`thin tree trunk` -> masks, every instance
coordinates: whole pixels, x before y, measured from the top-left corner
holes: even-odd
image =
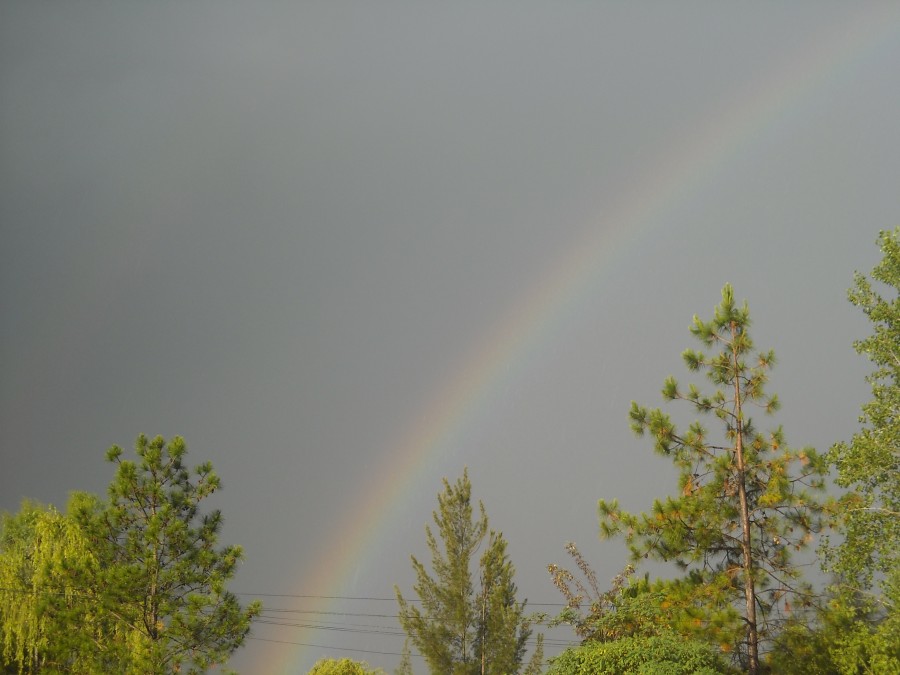
[[[749,663],[747,672],[751,675],[757,675],[759,666],[758,657],[758,634],[756,616],[756,604],[752,554],[749,511],[746,491],[745,468],[743,453],[743,424],[738,359],[738,351],[736,343],[737,333],[735,322],[731,322],[732,351],[734,375],[736,428],[735,453],[737,468],[737,484],[740,507],[740,516],[742,528],[742,542],[744,586],[746,605],[747,638]]]

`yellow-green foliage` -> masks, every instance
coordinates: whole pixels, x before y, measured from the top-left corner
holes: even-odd
[[[106,502],[87,494],[75,494],[66,513],[27,502],[18,515],[5,517],[0,535],[0,653],[5,668],[24,673],[114,673],[125,675],[172,672],[201,673],[214,664],[221,666],[243,642],[260,607],[256,602],[245,608],[225,588],[242,556],[239,546],[216,548],[221,516],[217,511],[201,515],[200,502],[220,486],[209,462],[195,469],[193,478],[182,460],[186,450],[183,440],[139,437],[136,446],[137,461],[121,459],[122,451],[114,445],[107,457],[119,466]]]
[[[82,655],[76,648],[61,664],[56,657],[66,648],[58,643],[61,617],[75,610],[80,616],[79,624],[64,627],[74,644],[74,631],[89,640],[100,630],[94,600],[73,582],[73,578],[96,573],[98,563],[84,534],[74,521],[53,508],[26,501],[18,515],[5,515],[0,543],[0,633],[4,663],[14,664],[20,672],[35,672],[42,669],[65,667],[69,672],[89,672],[87,649]]]
[[[407,602],[396,587],[400,624],[433,673],[447,674],[481,672],[480,664],[484,662],[486,675],[502,675],[521,671],[528,640],[531,634],[531,621],[524,613],[525,603],[517,601],[513,566],[506,551],[506,543],[501,533],[490,530],[483,505],[478,505],[479,517],[474,518],[469,475],[466,470],[454,485],[444,479],[444,490],[438,496],[439,510],[432,513],[437,535],[426,525],[426,540],[432,555],[432,574],[415,556],[411,557],[417,580],[414,589],[421,602],[415,606]],[[525,672],[536,672],[542,660],[542,641],[539,636],[536,647]],[[479,588],[474,585],[471,564],[486,538],[486,543],[479,561]]]
[[[608,642],[591,642],[576,648],[567,650],[553,661],[546,675],[620,675],[624,673],[632,673],[636,675],[712,675],[731,672],[710,647],[702,643],[683,639],[672,634],[645,637],[635,636]]]
[[[327,658],[319,661],[313,666],[307,675],[385,675],[381,669],[369,669],[368,663],[356,661],[346,658],[341,659]]]
[[[837,470],[836,483],[849,492],[841,501],[843,543],[829,551],[829,571],[834,572],[852,593],[861,588],[867,592],[865,597],[895,613],[900,610],[890,599],[900,584],[900,438],[900,354],[900,227],[891,232],[880,232],[879,241],[884,259],[872,270],[871,279],[858,273],[849,294],[850,301],[862,310],[872,325],[872,335],[853,343],[856,351],[870,360],[874,369],[867,378],[872,388],[872,399],[862,406],[861,427],[849,443],[838,443],[831,449],[829,458]],[[894,587],[893,594],[888,587],[892,583]]]
[[[779,638],[767,659],[771,672],[792,675],[818,675],[824,673],[838,675],[900,675],[900,617],[893,613],[882,617],[860,616],[859,608],[847,605],[844,597],[837,597],[821,609],[814,623],[798,620],[789,625]]]

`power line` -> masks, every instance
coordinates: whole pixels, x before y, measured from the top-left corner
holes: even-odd
[[[271,608],[263,605],[263,612],[298,613],[323,615],[338,616],[356,616],[382,618],[398,618],[398,614],[353,613],[355,612],[338,612],[322,610],[293,609],[279,608]]]
[[[380,635],[390,637],[406,637],[407,633],[391,626],[381,625],[342,623],[337,622],[317,623],[311,623],[300,621],[286,621],[263,617],[254,620],[254,625],[263,625],[287,628],[295,628],[330,631],[337,633],[348,633],[374,635]],[[576,644],[570,640],[549,638],[545,636],[544,645],[565,648]],[[527,640],[527,644],[536,644],[536,637],[532,637]]]
[[[302,614],[322,616],[381,618],[396,620],[400,617],[396,614],[389,614],[279,608],[268,608],[264,606],[260,615],[253,620],[254,625],[264,625],[285,628],[298,628],[312,630],[325,630],[340,633],[379,635],[390,637],[406,637],[406,633],[391,626],[336,621],[310,622],[301,619],[291,620],[285,616],[276,616],[280,614]],[[261,595],[265,597],[284,597],[314,599],[325,599],[355,601],[393,601],[397,599],[367,596],[332,596],[289,594],[253,594],[241,592],[234,595]],[[77,591],[78,587],[64,587],[60,590],[0,587],[0,592],[8,592],[31,595],[46,593],[54,595],[62,595],[67,592],[95,601],[99,600],[96,595]],[[573,646],[573,642],[544,637],[544,644],[557,647],[566,647]],[[324,646],[254,637],[248,635],[249,639],[305,646],[328,648]],[[403,655],[397,652],[384,652],[346,648],[338,648],[348,651],[389,655]],[[537,640],[531,637],[527,643],[534,644]],[[544,606],[558,603],[536,603]],[[538,621],[535,625],[545,625]]]
[[[261,597],[279,597],[309,599],[324,599],[354,601],[384,601],[397,602],[397,597],[359,596],[350,596],[328,595],[275,593],[257,593],[241,592],[231,591],[235,595]],[[542,606],[565,607],[567,603],[550,603],[546,602],[540,603],[527,601],[527,606]],[[410,599],[406,602],[421,602],[421,599]]]
[[[402,652],[391,652],[342,647],[337,647],[298,642],[260,638],[249,636],[248,639],[253,640],[267,642],[309,647],[326,649],[343,652],[347,651],[383,655],[403,656]],[[411,653],[410,656],[415,656],[421,658],[425,658],[418,654]]]
[[[361,601],[388,601],[397,602],[396,597],[349,596],[320,595],[306,594],[268,593],[232,592],[236,595],[260,597],[283,597],[313,599],[331,599]]]
[[[407,633],[389,630],[367,630],[352,628],[345,628],[324,626],[270,623],[265,621],[260,622],[255,622],[260,625],[272,625],[277,627],[300,628],[316,630],[325,630],[337,633],[348,633],[364,635],[375,635],[389,637],[400,637],[407,638]],[[575,646],[575,642],[550,638],[545,638],[543,642],[546,646],[565,648]],[[537,638],[529,638],[525,644],[533,645],[537,644]]]
[[[317,648],[332,650],[339,652],[352,652],[384,655],[403,656],[403,652],[394,652],[373,650],[369,650],[357,648],[330,646],[292,641],[263,638],[248,635],[247,639],[252,640],[265,642]],[[419,658],[425,658],[420,654],[411,652],[410,655]],[[564,645],[550,645],[553,646],[572,646],[572,644]],[[548,644],[546,640],[544,644]]]

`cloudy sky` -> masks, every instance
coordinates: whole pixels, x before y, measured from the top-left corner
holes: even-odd
[[[113,474],[102,454],[113,442],[130,448],[137,433],[185,436],[193,461],[212,460],[226,487],[211,504],[225,513],[224,541],[244,545],[247,559],[231,588],[264,599],[269,611],[232,664],[247,673],[304,673],[321,655],[348,656],[393,669],[403,642],[394,619],[393,585],[411,594],[410,554],[427,558],[424,531],[444,476],[454,479],[468,466],[475,493],[508,540],[521,594],[533,603],[559,603],[545,565],[564,562],[564,542],[576,540],[604,581],[626,560],[622,543],[597,540],[596,500],[615,497],[636,510],[675,487],[670,466],[628,430],[629,401],[656,405],[664,377],[679,374],[692,315],[709,316],[727,280],[751,306],[756,343],[781,357],[770,387],[782,397],[781,422],[790,443],[823,448],[854,433],[867,365],[850,347],[869,327],[845,298],[854,270],[867,271],[878,261],[877,232],[900,224],[900,8],[895,3],[331,2],[42,2],[5,0],[0,13],[0,509],[16,510],[24,496],[63,506],[70,490],[104,491]]]

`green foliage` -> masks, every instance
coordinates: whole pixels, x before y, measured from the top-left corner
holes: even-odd
[[[731,672],[710,647],[702,642],[686,640],[673,634],[626,637],[607,642],[589,642],[577,648],[567,650],[553,660],[546,675],[621,675],[628,672],[637,675],[712,675]]]
[[[820,610],[813,621],[792,620],[778,638],[767,660],[771,672],[793,675],[856,675],[866,673],[881,675],[900,675],[900,616],[893,614],[879,621],[863,614],[860,607],[848,605],[845,597],[835,599]]]
[[[826,462],[811,449],[794,450],[785,446],[782,428],[759,432],[748,413],[752,407],[768,415],[779,409],[777,397],[765,394],[765,383],[775,359],[772,351],[753,353],[748,305],[736,306],[731,286],[726,284],[712,320],[704,322],[695,316],[690,332],[712,353],[687,349],[682,356],[689,371],[705,373],[714,390],[707,394],[694,384],[683,390],[674,377],[667,378],[662,391],[665,401],[684,401],[698,414],[712,417],[722,428],[717,437],[697,420],[681,431],[661,409],[648,409],[633,402],[630,413],[633,430],[639,435],[650,434],[657,453],[672,460],[679,472],[678,495],[655,501],[651,513],[632,514],[622,511],[616,501],[599,501],[601,537],[623,536],[635,561],[647,558],[674,563],[685,573],[682,578],[666,583],[664,589],[680,631],[692,628],[707,641],[733,651],[750,672],[758,672],[759,643],[772,639],[782,619],[810,602],[811,594],[791,556],[807,547],[823,525],[823,509],[815,494],[823,489]]]
[[[845,674],[866,673],[900,673],[900,450],[900,422],[896,413],[900,404],[900,227],[892,232],[882,231],[877,240],[884,256],[869,278],[857,273],[848,295],[851,303],[860,308],[873,325],[873,335],[853,343],[857,352],[868,357],[875,368],[867,378],[872,390],[872,399],[862,406],[861,429],[849,443],[836,443],[827,457],[837,471],[835,482],[847,490],[836,505],[843,539],[838,546],[825,542],[823,568],[836,576],[831,604],[820,612],[812,625],[794,624],[786,633],[772,656],[776,668],[784,667],[798,673],[829,672]]]
[[[541,675],[543,670],[544,660],[544,635],[540,632],[536,638],[536,642],[534,650],[531,657],[523,670],[521,671],[522,675]]]
[[[99,563],[91,548],[91,543],[73,520],[55,509],[26,501],[17,515],[4,515],[0,540],[0,635],[3,663],[11,667],[12,672],[63,672],[84,673],[101,671],[107,663],[102,650],[115,633],[114,623],[97,608],[100,602],[97,586],[82,589],[79,583],[83,578],[98,579]]]
[[[583,641],[607,641],[636,634],[651,634],[658,624],[659,616],[648,607],[642,609],[637,606],[647,601],[643,595],[647,590],[647,581],[630,583],[635,570],[630,564],[613,579],[610,589],[601,590],[594,570],[584,558],[574,543],[568,542],[565,547],[580,573],[580,577],[570,571],[555,564],[548,565],[548,571],[554,584],[566,600],[566,607],[551,621],[551,625],[569,624]]]
[[[308,673],[308,675],[385,675],[381,669],[369,669],[369,665],[364,662],[354,661],[346,658],[340,659],[326,658],[317,662]]]
[[[879,604],[886,614],[900,611],[896,602],[900,585],[900,417],[896,414],[900,406],[900,241],[900,227],[891,232],[882,231],[878,239],[884,259],[872,270],[872,281],[858,273],[849,294],[850,301],[862,310],[873,325],[873,335],[853,343],[856,351],[870,358],[875,370],[866,378],[871,385],[873,399],[863,406],[860,421],[863,427],[849,443],[838,443],[830,451],[829,458],[837,469],[836,483],[850,491],[840,502],[844,540],[842,544],[828,551],[828,568],[839,576],[846,589],[853,593],[861,593],[863,601]],[[872,285],[873,280],[889,291],[888,297],[881,295]]]
[[[727,619],[723,622],[719,611],[710,618],[707,608],[698,605],[696,588],[685,599],[681,580],[662,580],[651,583],[646,575],[638,580],[634,578],[634,568],[630,565],[614,578],[609,589],[601,591],[593,570],[574,545],[570,543],[565,548],[575,560],[583,580],[555,564],[548,567],[555,584],[567,600],[566,608],[551,621],[551,625],[571,624],[585,645],[592,642],[612,642],[631,637],[670,637],[677,634],[682,639],[709,640],[716,639],[721,650],[728,653],[740,636],[735,628],[738,618],[734,612],[723,612]],[[726,628],[730,629],[728,641],[721,638]]]
[[[3,582],[0,597],[4,661],[14,661],[22,672],[118,673],[133,674],[180,672],[196,673],[223,663],[242,643],[260,606],[257,602],[244,609],[225,587],[242,555],[239,547],[215,548],[222,518],[218,510],[201,516],[199,503],[221,485],[208,463],[197,468],[195,481],[182,463],[187,448],[179,437],[167,444],[161,436],[149,441],[141,435],[135,444],[139,462],[123,460],[121,448],[111,447],[107,457],[119,466],[106,503],[91,495],[74,494],[67,515],[26,504],[21,513],[4,521],[0,567]]]
[[[176,437],[167,443],[161,435],[149,441],[143,434],[136,441],[137,462],[122,459],[122,449],[113,445],[106,457],[118,466],[116,476],[109,488],[109,500],[100,520],[84,512],[83,525],[95,538],[109,564],[107,578],[110,597],[122,622],[138,634],[134,651],[137,660],[153,672],[169,671],[187,666],[187,672],[198,672],[215,663],[223,663],[242,643],[260,606],[256,602],[245,610],[225,587],[242,557],[240,546],[215,547],[223,518],[218,510],[200,514],[200,502],[221,486],[209,462],[196,466],[194,481],[183,461],[187,450],[182,438]]]
[[[439,509],[432,514],[438,536],[426,525],[426,539],[431,553],[434,576],[412,555],[412,562],[417,579],[414,589],[421,602],[421,607],[410,605],[396,588],[400,623],[412,642],[424,657],[432,672],[444,675],[472,675],[483,672],[493,675],[507,675],[520,672],[531,630],[530,622],[524,613],[525,603],[516,601],[517,589],[513,581],[514,568],[508,557],[503,535],[489,530],[483,505],[479,502],[479,517],[473,520],[470,481],[465,471],[453,486],[444,478],[444,491],[438,495]],[[477,593],[470,566],[473,558],[487,536],[487,545],[479,561],[480,576]],[[533,659],[542,660],[542,647]]]
[[[400,663],[395,671],[394,675],[413,675],[413,670],[411,662],[411,654],[408,637],[404,642],[401,659]]]

